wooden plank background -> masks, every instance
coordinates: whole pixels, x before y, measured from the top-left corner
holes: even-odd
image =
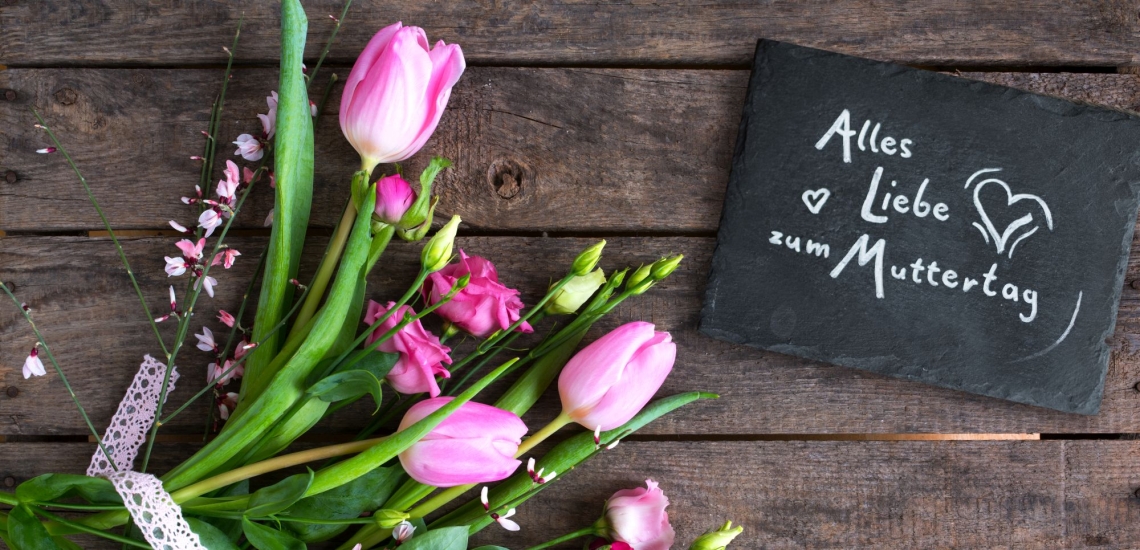
[[[682,252],[687,261],[667,283],[619,308],[595,333],[632,319],[648,319],[676,335],[679,363],[661,394],[700,388],[723,395],[666,417],[520,510],[521,534],[491,530],[481,539],[518,548],[586,524],[608,494],[653,476],[670,494],[679,547],[726,518],[746,526],[739,548],[860,547],[1135,548],[1140,537],[1140,443],[1140,257],[1134,251],[1122,298],[1102,411],[1098,416],[1069,415],[730,345],[701,336],[696,326],[755,39],[764,37],[946,71],[963,76],[1127,110],[1140,110],[1140,0],[1008,1],[682,2],[356,1],[323,73],[343,76],[374,30],[394,20],[425,27],[431,39],[461,43],[471,66],[457,87],[439,129],[420,157],[439,153],[456,161],[438,184],[441,214],[464,216],[462,247],[496,261],[505,280],[532,302],[580,249],[599,237],[608,239],[607,270]],[[143,353],[157,352],[110,243],[61,157],[33,153],[46,144],[27,108],[42,111],[81,164],[117,229],[131,230],[125,244],[151,305],[159,310],[167,292],[162,257],[174,251],[166,220],[193,221],[179,200],[197,180],[201,135],[222,74],[220,63],[240,16],[245,22],[221,138],[260,129],[255,116],[276,81],[277,2],[0,0],[0,274],[29,305],[97,425],[105,426]],[[0,483],[8,487],[43,471],[82,472],[93,449],[56,376],[24,380],[19,371],[33,337],[16,311],[0,305],[0,450]],[[303,270],[311,271],[341,206],[356,159],[335,124],[338,99],[334,93],[318,127],[314,228]],[[262,189],[239,218],[236,246],[247,253],[221,280],[214,306],[233,309],[267,234],[261,226],[272,196]],[[155,466],[161,471],[192,451],[206,408],[195,405],[166,428]],[[386,299],[407,285],[418,246],[399,244],[389,252],[393,269],[373,277],[370,296]],[[304,3],[311,20],[310,58],[319,52],[340,2],[316,0]],[[204,382],[205,353],[186,354],[177,403]],[[362,406],[332,417],[323,438],[344,437],[366,421]],[[543,424],[559,407],[552,395],[526,417],[530,425]]]

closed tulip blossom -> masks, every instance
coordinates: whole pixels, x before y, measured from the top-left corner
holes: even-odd
[[[457,327],[479,338],[484,338],[497,330],[505,330],[518,320],[523,304],[519,297],[519,291],[502,285],[499,281],[496,268],[490,261],[478,256],[468,256],[461,249],[459,262],[447,266],[436,272],[430,274],[423,288],[425,299],[431,304],[437,303],[447,294],[458,279],[469,274],[471,278],[466,288],[460,291],[448,302],[440,306],[435,312]],[[525,322],[518,327],[519,332],[528,333],[533,332],[532,326]]]
[[[521,419],[513,413],[484,404],[467,402],[445,419],[426,436],[398,456],[406,472],[418,482],[438,487],[445,487],[498,481],[508,477],[522,464],[515,456],[522,438],[528,430]],[[450,402],[453,397],[438,397],[419,402],[409,409],[400,424],[399,430],[405,429]]]
[[[665,509],[669,503],[668,499],[655,481],[647,480],[647,488],[626,489],[616,492],[606,503],[604,515],[595,525],[598,534],[616,542],[626,543],[635,550],[668,550],[674,542],[675,534],[669,522]]]
[[[669,333],[656,331],[653,324],[645,322],[633,322],[621,326],[583,348],[567,363],[560,376],[558,385],[563,407],[563,415],[589,429],[611,430],[625,424],[644,407],[661,386],[672,368],[675,360],[676,348]]]
[[[439,396],[440,389],[436,380],[437,374],[448,379],[451,373],[441,364],[453,362],[449,356],[450,348],[441,345],[439,338],[424,329],[419,320],[415,320],[402,328],[390,338],[379,344],[379,351],[400,354],[397,362],[389,372],[386,378],[396,391],[403,394],[427,393],[432,397]],[[410,306],[401,306],[396,313],[387,318],[366,340],[369,344],[396,326],[408,314],[415,315]],[[364,321],[369,327],[395,306],[393,301],[384,306],[370,299]]]
[[[394,174],[380,179],[377,183],[377,199],[374,213],[378,219],[387,224],[396,225],[417,199],[417,195],[409,183],[398,174]]]
[[[418,27],[405,27],[399,22],[382,29],[373,37],[358,58],[346,80],[339,115],[340,126],[345,137],[361,156],[363,168],[369,172],[379,163],[399,162],[415,154],[432,135],[448,102],[452,88],[465,69],[465,61],[460,46],[439,41],[432,49],[424,31]]]

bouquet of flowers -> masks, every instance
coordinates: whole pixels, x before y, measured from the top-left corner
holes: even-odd
[[[521,529],[511,518],[516,508],[570,471],[648,423],[692,401],[716,396],[695,391],[650,401],[673,367],[676,349],[670,335],[645,322],[632,321],[578,349],[591,326],[623,302],[647,292],[678,267],[680,255],[606,274],[598,267],[605,241],[583,250],[531,308],[501,279],[492,261],[455,248],[460,219],[454,215],[431,235],[437,202],[431,186],[450,161],[436,156],[419,176],[418,188],[406,180],[398,164],[418,153],[431,136],[466,65],[460,46],[442,42],[430,47],[423,29],[396,24],[380,29],[361,54],[344,84],[339,116],[341,131],[361,158],[343,213],[312,279],[301,284],[298,269],[313,194],[314,128],[336,75],[315,104],[308,91],[325,55],[309,70],[302,62],[308,23],[298,0],[282,1],[280,86],[268,98],[260,134],[241,134],[232,142],[246,167],[228,160],[212,194],[208,191],[221,142],[217,138],[237,37],[207,131],[199,186],[182,201],[193,209],[197,225],[170,221],[171,227],[184,234],[165,259],[167,276],[185,282],[181,294],[171,285],[169,308],[152,311],[109,224],[103,219],[154,332],[161,360],[147,356],[106,432],[101,435],[86,415],[61,366],[34,324],[34,312],[0,282],[2,289],[27,319],[36,339],[24,364],[24,376],[46,376],[49,364],[81,411],[98,445],[86,475],[44,474],[0,495],[0,540],[20,550],[79,548],[69,535],[92,535],[134,547],[168,549],[295,549],[334,538],[342,549],[402,546],[413,550],[467,549],[468,536],[493,524],[510,531]],[[651,479],[645,487],[615,492],[597,522],[534,549],[583,538],[590,548],[669,549],[674,538],[665,509],[669,500]],[[227,331],[213,332],[214,315],[202,316],[202,294],[213,298],[218,273],[252,256],[228,245],[227,234],[254,187],[267,183],[274,191],[269,240],[239,310],[215,312]],[[196,453],[160,477],[146,472],[159,427],[206,395],[215,400],[208,423],[217,433]],[[418,273],[401,296],[381,302],[369,300],[367,280],[393,238],[423,243]],[[353,441],[295,451],[290,446],[330,414],[362,399],[374,401],[373,418]],[[179,379],[175,366],[191,333],[212,357],[206,386],[172,412],[166,399]],[[520,418],[556,380],[563,412],[533,433]],[[102,217],[96,197],[47,121],[34,113],[52,145],[39,152],[62,154]],[[698,538],[691,548],[722,549],[741,531],[729,523]],[[584,427],[537,457],[535,447],[573,423]],[[511,372],[515,380],[493,400],[484,390]],[[460,358],[448,344],[462,336],[469,350]],[[176,324],[173,341],[162,338],[161,323]],[[542,338],[530,335],[542,320],[550,323]],[[434,313],[440,336],[423,325]],[[256,289],[256,307],[245,307]]]

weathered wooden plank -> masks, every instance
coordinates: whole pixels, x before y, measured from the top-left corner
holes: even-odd
[[[990,399],[722,343],[697,334],[696,327],[713,240],[700,238],[610,238],[603,264],[607,269],[679,252],[688,258],[667,283],[621,306],[597,327],[596,334],[629,320],[646,319],[673,333],[679,345],[678,363],[662,395],[697,389],[721,393],[721,400],[698,403],[645,428],[647,434],[964,433],[1140,433],[1140,393],[1133,387],[1140,378],[1140,359],[1135,352],[1140,326],[1140,291],[1126,287],[1102,412],[1096,416],[1071,415]],[[105,426],[144,353],[158,353],[108,240],[65,237],[10,237],[0,240],[0,280],[15,282],[17,294],[34,308],[34,313],[98,426]],[[0,306],[0,386],[17,388],[17,398],[0,398],[0,434],[85,434],[55,375],[24,381],[19,369],[33,341],[27,327],[10,305]],[[481,237],[460,239],[462,248],[497,261],[504,283],[522,288],[524,300],[532,303],[590,239]],[[173,253],[172,239],[130,239],[125,244],[154,308],[164,307],[167,279],[162,271],[162,255]],[[198,322],[221,328],[213,319],[212,306],[232,311],[253,265],[259,238],[232,241],[245,254],[231,272],[221,274],[218,298],[200,305]],[[394,243],[384,264],[390,270],[372,278],[371,298],[391,299],[412,279],[419,247]],[[206,355],[190,347],[179,362],[185,380],[172,399],[178,404],[203,383]],[[196,406],[167,427],[168,433],[200,433],[205,409]],[[332,420],[328,432],[348,433],[365,422],[365,407],[345,411]],[[557,399],[551,394],[526,419],[536,426],[557,414]],[[324,243],[312,242],[307,257],[311,265]]]
[[[436,135],[409,167],[415,174],[428,154],[443,154],[456,162],[440,179],[441,212],[461,214],[470,226],[489,231],[591,231],[709,233],[717,228],[747,76],[746,71],[688,71],[499,68],[472,68],[457,87]],[[61,157],[35,154],[46,142],[26,107],[39,107],[79,161],[117,228],[162,228],[170,218],[190,223],[189,209],[177,201],[198,181],[198,165],[188,157],[201,153],[209,103],[220,81],[220,70],[27,70],[0,71],[0,87],[16,91],[16,100],[0,104],[0,231],[90,230],[101,225]],[[1048,73],[967,73],[971,77],[1124,109],[1140,107],[1140,77],[1132,75]],[[331,226],[339,217],[349,177],[359,161],[336,127],[337,97],[326,108],[317,137],[317,166],[313,224]],[[277,79],[270,69],[239,70],[231,84],[221,139],[228,143],[239,133],[261,131],[254,113],[265,110],[264,96]],[[260,227],[272,199],[267,190],[255,193],[239,223],[243,227]],[[220,156],[232,159],[233,146],[226,144]]]
[[[563,475],[561,482],[518,509],[519,533],[509,533],[493,526],[480,534],[477,540],[520,549],[590,524],[601,511],[604,500],[617,489],[637,487],[649,477],[658,481],[670,500],[669,519],[677,531],[677,547],[685,547],[695,536],[729,518],[746,528],[736,544],[741,548],[1133,548],[1140,533],[1140,506],[1134,496],[1139,442],[1097,441],[991,442],[755,442],[743,441],[657,442],[629,441],[605,453],[581,469]],[[48,471],[82,472],[95,446],[88,444],[40,444],[0,443],[0,479],[11,477],[14,483]],[[159,471],[179,454],[177,445],[160,445],[156,457]]]
[[[924,2],[920,7],[901,1],[798,2],[791,0],[767,2],[757,5],[720,0],[712,2],[586,2],[532,3],[523,1],[426,3],[404,0],[393,2],[356,2],[331,54],[333,61],[350,62],[378,28],[397,20],[426,28],[430,38],[460,43],[473,63],[654,64],[744,64],[750,58],[756,38],[764,37],[903,62],[940,65],[1123,65],[1133,63],[1138,43],[1135,1],[1053,3],[1036,0],[961,2],[942,0]],[[240,60],[266,63],[278,57],[279,7],[270,1],[236,5],[202,0],[156,4],[125,1],[107,2],[8,0],[1,18],[0,59],[11,65],[216,63],[223,59],[219,48],[229,44],[240,17],[244,16]],[[340,12],[343,1],[321,0],[305,4],[310,21],[309,57],[316,57],[333,25],[327,15]]]

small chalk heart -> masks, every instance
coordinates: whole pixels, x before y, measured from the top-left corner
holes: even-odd
[[[830,196],[830,192],[827,188],[823,188],[816,190],[806,190],[802,195],[802,199],[809,211],[813,214],[818,214]]]

